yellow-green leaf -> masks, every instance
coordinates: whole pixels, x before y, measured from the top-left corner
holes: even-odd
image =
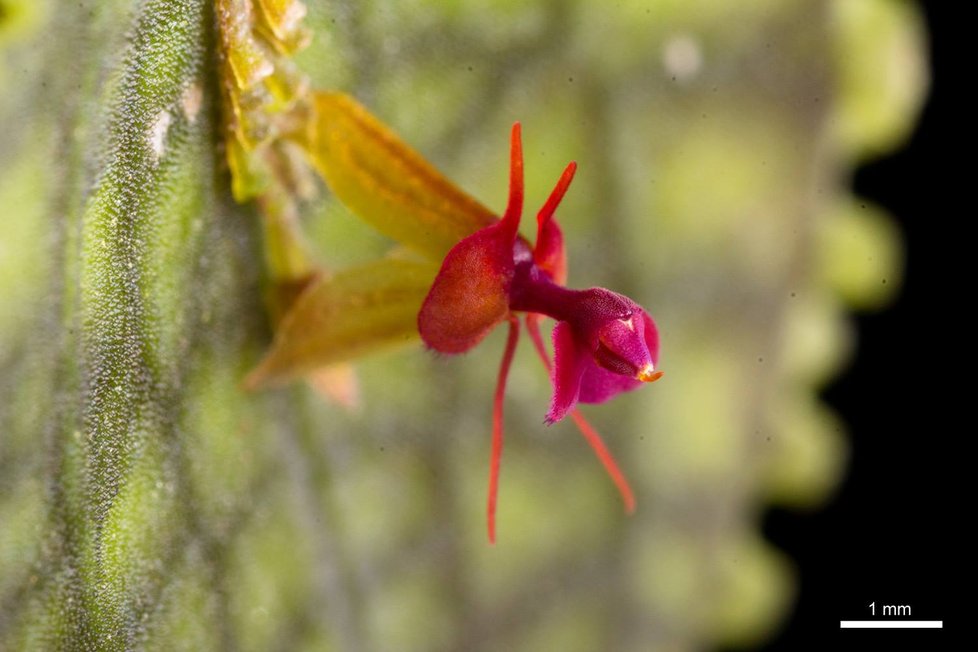
[[[425,262],[386,259],[319,278],[298,298],[280,323],[270,350],[260,364],[246,379],[246,386],[251,389],[296,378],[323,367],[351,360],[374,351],[416,341],[418,337],[416,322],[418,311],[437,271],[437,265]]]
[[[456,186],[352,98],[342,93],[315,93],[314,98],[315,115],[306,144],[313,162],[332,190],[352,211],[379,231],[434,260],[441,261],[450,248],[463,238],[497,220],[496,216]]]

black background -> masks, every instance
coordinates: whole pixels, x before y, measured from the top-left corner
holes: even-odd
[[[788,623],[761,649],[769,651],[823,649],[949,649],[948,638],[959,624],[949,610],[971,593],[971,567],[957,553],[958,530],[973,517],[951,485],[961,470],[960,444],[972,437],[967,385],[973,372],[972,337],[961,310],[974,304],[964,267],[977,258],[964,232],[976,216],[972,204],[955,201],[971,155],[971,128],[950,118],[956,91],[974,77],[974,69],[954,74],[969,59],[958,59],[961,41],[951,36],[954,4],[935,2],[923,4],[930,31],[932,90],[915,134],[900,152],[860,167],[854,179],[856,193],[886,207],[898,220],[905,236],[907,258],[903,291],[887,311],[856,317],[859,341],[858,358],[823,396],[847,421],[852,442],[849,473],[834,501],[818,512],[806,514],[773,508],[764,519],[766,537],[796,560],[799,573],[799,597]],[[943,619],[945,630],[839,630],[840,619],[871,619],[869,603],[911,606],[913,619]],[[957,584],[961,590],[959,597],[947,594]]]

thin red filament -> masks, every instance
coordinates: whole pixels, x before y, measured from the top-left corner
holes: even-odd
[[[519,331],[519,322],[512,314],[509,318],[510,324],[507,342],[500,368],[494,397],[493,422],[487,514],[488,535],[490,543],[495,543],[496,525],[496,512],[500,465],[503,446],[503,411],[505,387],[509,371],[518,341]]]
[[[520,122],[515,122],[512,128],[511,135],[511,160],[509,196],[506,210],[501,221],[502,227],[512,232],[514,239],[518,230],[524,202],[524,185],[523,156],[521,140],[521,129]]]
[[[620,469],[598,433],[583,416],[578,409],[575,409],[570,413],[580,431],[592,448],[618,489],[623,501],[626,513],[634,513],[635,505],[635,497],[624,475]]]
[[[576,162],[573,161],[568,164],[550,195],[544,205],[537,214],[538,230],[538,243],[540,232],[544,225],[551,219],[568,188],[573,179],[577,166]]]

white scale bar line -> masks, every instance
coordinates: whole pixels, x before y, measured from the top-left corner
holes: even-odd
[[[840,628],[943,628],[943,621],[922,621],[900,620],[880,620],[858,621],[850,621],[844,620],[840,622]]]

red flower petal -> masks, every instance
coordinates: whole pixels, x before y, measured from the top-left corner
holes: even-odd
[[[601,403],[606,401],[620,393],[634,389],[641,385],[641,381],[631,377],[618,374],[600,367],[589,359],[581,380],[578,400],[583,403]]]
[[[505,319],[509,311],[509,291],[513,273],[513,239],[501,221],[464,239],[450,250],[418,314],[418,329],[424,342],[433,349],[445,353],[461,353],[473,347],[485,337],[491,329]]]
[[[654,321],[647,312],[641,310],[643,321],[644,331],[643,335],[652,360],[657,368],[659,364],[659,352],[660,346],[658,330]]]
[[[571,162],[565,169],[558,182],[548,199],[537,215],[538,228],[536,241],[533,253],[534,261],[540,269],[546,271],[557,284],[562,285],[566,283],[567,271],[566,254],[563,241],[562,231],[553,216],[556,209],[570,185],[576,170],[576,162]]]
[[[633,390],[642,384],[642,380],[638,377],[615,372],[599,365],[593,357],[586,368],[581,381],[579,401],[583,403],[601,403],[622,392]],[[641,370],[648,359],[642,349],[642,344],[646,348],[653,364],[657,366],[659,347],[658,331],[651,317],[636,304],[632,324],[640,341],[620,336],[616,352],[622,355],[629,354],[627,362],[637,370]],[[629,335],[624,331],[620,331],[618,335]]]
[[[418,315],[418,329],[424,342],[433,349],[446,353],[462,353],[475,346],[499,323],[509,315],[510,288],[514,271],[514,246],[516,242],[524,198],[523,163],[520,123],[514,123],[511,134],[511,161],[509,197],[506,210],[501,220],[463,239],[449,251]]]
[[[566,322],[558,322],[553,329],[554,359],[553,382],[554,392],[550,409],[545,420],[548,424],[561,420],[577,403],[583,375],[590,360],[588,352],[580,347],[575,338],[571,326]]]

